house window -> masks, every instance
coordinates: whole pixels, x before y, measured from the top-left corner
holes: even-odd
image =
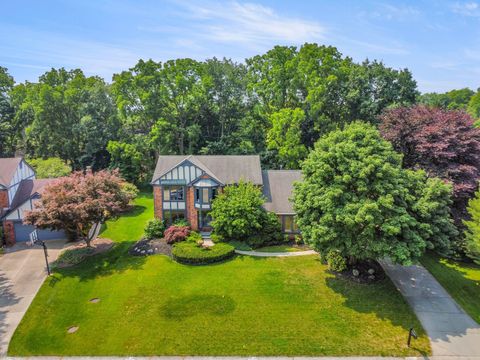
[[[203,188],[202,191],[202,201],[204,204],[208,204],[210,202],[209,195],[209,188]]]
[[[184,210],[164,210],[163,213],[163,218],[166,224],[169,225],[173,224],[176,221],[180,219],[184,219],[186,218]]]
[[[184,187],[182,186],[164,186],[163,189],[163,201],[184,201]]]
[[[201,199],[200,190],[201,189],[197,188],[195,190],[195,200],[198,204],[199,203]]]
[[[298,233],[299,231],[298,227],[296,223],[293,215],[282,215],[283,219],[282,223],[283,227],[283,231],[287,233]]]
[[[216,188],[206,187],[197,187],[199,188],[195,188],[195,202],[201,204],[210,204],[212,200],[216,197],[217,193],[217,189]]]

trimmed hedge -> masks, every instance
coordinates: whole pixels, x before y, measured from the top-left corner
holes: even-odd
[[[172,256],[177,262],[187,264],[192,264],[196,265],[207,264],[218,262],[228,259],[234,256],[235,250],[233,246],[225,243],[219,243],[209,248],[203,248],[192,242],[182,242],[174,245],[172,252]]]

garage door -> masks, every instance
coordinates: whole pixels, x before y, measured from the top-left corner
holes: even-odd
[[[24,225],[21,223],[15,223],[14,225],[16,242],[22,242],[29,241],[29,234],[36,229],[35,227],[30,225]],[[39,240],[48,240],[61,239],[65,239],[65,235],[63,231],[58,231],[42,230],[38,229],[38,236]]]

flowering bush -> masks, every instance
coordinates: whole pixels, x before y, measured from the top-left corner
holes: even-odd
[[[177,242],[184,241],[189,234],[190,234],[190,230],[191,230],[189,226],[182,226],[172,225],[164,232],[164,236],[165,240],[168,244],[172,244]]]

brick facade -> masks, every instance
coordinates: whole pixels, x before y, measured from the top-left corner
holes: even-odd
[[[198,230],[198,214],[197,210],[194,205],[194,188],[192,187],[187,187],[186,208],[187,206],[187,220],[190,224],[192,229],[194,230]]]
[[[1,213],[1,209],[6,208],[10,207],[9,206],[8,194],[8,190],[4,189],[6,190],[0,190],[0,211]]]
[[[161,186],[155,185],[154,187],[153,185],[154,199],[154,216],[159,219],[161,220],[163,217],[163,206],[162,201],[163,203],[162,194],[162,190]]]
[[[11,246],[15,244],[15,234],[14,225],[13,221],[6,220],[3,222],[3,226],[5,243],[7,246]]]

